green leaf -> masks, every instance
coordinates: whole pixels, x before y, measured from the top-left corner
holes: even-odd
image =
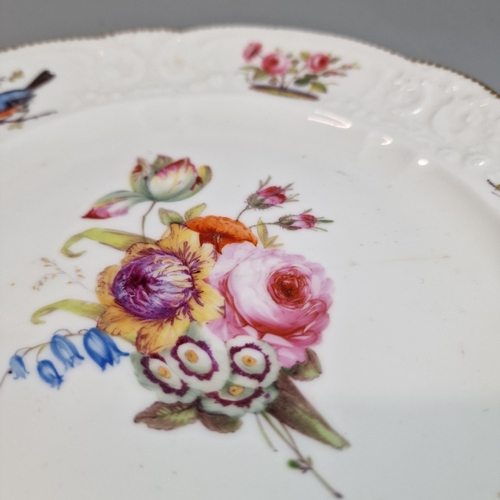
[[[46,322],[40,319],[40,318],[57,310],[67,311],[77,315],[97,320],[102,313],[107,309],[107,306],[100,304],[71,299],[68,299],[53,303],[38,309],[32,314],[31,319],[32,323],[37,324],[42,324]]]
[[[257,226],[257,231],[259,239],[265,248],[268,240],[268,232],[266,224],[263,223],[262,219],[259,219]]]
[[[279,237],[276,235],[267,240],[265,247],[266,248],[278,248],[283,247],[283,244],[279,243],[275,243]]]
[[[257,226],[257,230],[258,236],[264,248],[275,248],[282,247],[282,244],[275,244],[276,239],[277,241],[278,236],[274,236],[270,238],[268,236],[268,232],[267,227],[265,223],[263,223],[262,219],[259,219]]]
[[[318,377],[322,372],[321,364],[318,357],[312,349],[306,348],[306,360],[300,363],[295,364],[292,368],[284,369],[284,372],[291,377],[296,380],[305,381],[312,380]]]
[[[287,461],[287,465],[292,469],[302,469],[302,467],[300,463],[297,460],[291,459]]]
[[[169,226],[173,223],[183,223],[184,221],[183,217],[177,212],[172,210],[161,208],[160,208],[158,213],[159,215],[160,220],[164,225]]]
[[[254,72],[253,79],[256,80],[263,80],[267,78],[268,78],[269,74],[264,71],[258,68],[256,68]]]
[[[67,240],[61,250],[62,254],[68,257],[73,258],[78,257],[85,253],[85,251],[75,253],[69,249],[73,246],[73,245],[81,240],[86,238],[119,250],[126,251],[132,244],[143,242],[154,243],[154,240],[136,234],[110,229],[93,228],[80,233],[79,233]]]
[[[278,238],[278,236],[276,235],[270,238],[268,238],[267,242],[268,246],[272,246],[274,243]]]
[[[190,220],[199,217],[201,214],[205,209],[207,205],[203,203],[193,207],[185,212],[185,218],[186,220]]]
[[[316,81],[315,81],[311,83],[310,91],[313,92],[318,92],[327,93],[327,88],[323,83]]]
[[[182,403],[167,404],[162,402],[157,402],[135,416],[134,423],[143,423],[151,428],[159,430],[170,430],[184,426],[195,422],[198,417],[198,412],[196,406]]]
[[[333,429],[297,388],[289,376],[281,372],[278,379],[277,384],[280,393],[276,400],[269,404],[266,411],[277,419],[283,424],[309,437],[338,449],[349,447],[349,442]]]
[[[300,54],[300,58],[304,61],[305,61],[309,59],[311,54],[308,52],[301,52]]]
[[[308,75],[305,76],[294,81],[294,85],[301,86],[305,86],[309,84],[311,80],[310,76]]]
[[[231,417],[223,414],[213,414],[198,410],[198,416],[200,421],[207,429],[221,433],[231,433],[236,431],[241,428],[242,424],[240,419]]]
[[[263,181],[259,180],[259,190],[263,188],[268,185],[272,178],[270,175],[269,175],[265,181]]]

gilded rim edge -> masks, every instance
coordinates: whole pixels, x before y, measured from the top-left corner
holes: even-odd
[[[101,40],[118,36],[130,34],[149,33],[176,33],[180,34],[205,31],[227,29],[266,29],[270,31],[293,31],[308,34],[327,36],[353,42],[376,49],[410,62],[443,70],[459,76],[468,80],[478,85],[484,90],[494,97],[500,100],[500,93],[477,79],[471,76],[446,66],[426,60],[413,58],[409,57],[387,48],[352,37],[316,30],[310,30],[302,28],[279,26],[253,25],[239,24],[225,24],[223,25],[211,25],[180,29],[172,28],[143,28],[128,30],[119,30],[95,36],[91,36],[59,38],[36,42],[28,43],[10,47],[0,50],[0,54],[42,45],[70,42]]]

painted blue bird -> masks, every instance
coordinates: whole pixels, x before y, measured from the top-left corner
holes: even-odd
[[[53,79],[56,76],[44,69],[26,88],[0,93],[0,122],[12,116],[18,112],[25,110],[28,104],[33,98],[35,95],[35,90]]]

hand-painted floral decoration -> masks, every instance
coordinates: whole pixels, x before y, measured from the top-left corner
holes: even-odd
[[[139,158],[135,167],[130,174],[130,184],[132,191],[122,190],[113,192],[101,197],[83,217],[93,219],[104,219],[127,214],[130,208],[139,203],[152,201],[152,206],[158,202],[168,202],[179,201],[193,196],[209,183],[212,175],[210,167],[202,166],[197,169],[191,162],[189,158],[180,159],[175,161],[170,157],[159,155],[153,163],[149,164],[146,160]]]
[[[334,284],[321,265],[295,253],[285,251],[277,241],[279,235],[269,236],[269,227],[291,230],[323,229],[318,225],[334,222],[306,211],[280,216],[271,221],[250,220],[252,213],[282,209],[283,204],[298,200],[291,185],[272,185],[270,177],[247,196],[237,218],[202,214],[207,204],[198,204],[182,215],[170,208],[160,207],[157,215],[166,227],[163,234],[151,239],[144,232],[146,218],[156,203],[178,201],[195,195],[211,180],[210,167],[196,168],[188,158],[176,161],[160,155],[152,164],[141,159],[131,173],[131,191],[117,191],[100,199],[84,218],[106,218],[125,214],[132,205],[145,201],[152,201],[141,221],[142,235],[112,229],[92,228],[71,237],[61,250],[66,257],[75,258],[82,254],[71,251],[75,243],[86,238],[124,252],[114,265],[106,267],[97,278],[94,303],[68,299],[53,303],[34,312],[32,322],[43,323],[43,316],[57,310],[69,312],[95,320],[95,327],[77,332],[58,329],[47,342],[15,351],[0,385],[10,373],[14,379],[25,379],[33,371],[49,386],[58,389],[71,377],[71,371],[88,358],[103,371],[129,357],[139,384],[151,392],[153,404],[135,416],[135,421],[154,429],[169,430],[198,421],[209,430],[225,433],[238,431],[246,414],[254,414],[265,440],[271,444],[263,423],[296,454],[288,463],[291,468],[312,473],[334,497],[342,497],[317,472],[310,458],[303,455],[291,434],[291,429],[338,449],[349,446],[298,390],[294,382],[314,379],[322,373],[319,359],[313,349],[328,331]],[[281,53],[266,57],[265,67],[277,74],[293,62],[286,61]],[[315,54],[304,60],[310,71],[323,71],[331,62]],[[244,56],[250,60],[260,53],[260,44],[248,46]],[[28,353],[36,352],[34,371],[27,363]],[[114,339],[130,346],[123,351]],[[242,216],[248,217],[250,224],[239,221]]]
[[[55,113],[53,112],[47,112],[34,115],[29,115],[29,106],[36,94],[35,92],[53,79],[55,75],[45,69],[37,75],[32,81],[25,86],[20,88],[17,86],[13,89],[0,92],[0,125],[9,124],[10,129],[21,128],[23,123],[29,120],[37,119]],[[10,83],[24,78],[24,73],[18,70],[13,72],[8,79]],[[0,78],[0,86],[6,78]]]
[[[360,69],[357,63],[341,64],[339,57],[333,56],[329,53],[317,52],[318,53],[302,52],[298,55],[278,49],[264,55],[262,43],[250,42],[243,51],[243,58],[246,63],[241,69],[245,74],[252,90],[294,98],[313,100],[318,100],[318,94],[327,93],[329,85],[336,85],[336,78],[347,76],[347,72],[354,69]]]

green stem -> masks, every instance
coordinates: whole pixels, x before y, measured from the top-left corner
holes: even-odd
[[[261,223],[267,226],[270,225],[275,225],[279,226],[281,225],[277,222],[263,222]],[[251,228],[254,228],[258,226],[258,224],[255,224],[247,227]]]
[[[152,210],[156,204],[156,201],[153,201],[149,208],[143,216],[142,219],[142,223],[141,228],[142,226],[142,235],[145,243],[147,242],[145,234],[145,225],[146,219],[149,214]]]
[[[11,373],[10,369],[8,369],[4,374],[1,379],[0,382],[0,388],[1,388],[4,382],[4,381],[9,374]]]
[[[45,343],[47,344],[42,345],[39,349],[36,355],[36,360],[38,364],[39,361],[39,357],[43,350],[49,345],[49,343]]]
[[[272,443],[263,426],[258,413],[255,414],[255,415],[259,429],[265,441],[272,450],[276,452],[277,450]]]
[[[281,426],[283,429],[288,438],[295,448],[298,449],[298,447],[292,435],[284,424],[280,422]]]
[[[281,424],[284,430],[284,433],[278,429],[278,428],[274,423],[271,418],[266,412],[262,412],[262,415],[269,425],[296,455],[302,465],[307,465],[307,467],[303,469],[305,473],[309,470],[323,486],[327,490],[336,498],[343,498],[343,495],[334,489],[315,469],[310,462],[303,455],[300,451],[293,438],[284,424]]]
[[[292,75],[290,81],[285,84],[283,88],[288,89],[293,82],[301,77],[307,66],[307,65],[304,61],[302,68],[299,70],[297,70],[297,73]]]
[[[238,221],[244,212],[248,210],[250,208],[248,204],[247,204],[245,208],[239,213],[236,219],[236,221]]]
[[[46,342],[30,347],[26,347],[18,349],[15,353],[17,356],[19,352],[25,349],[26,349],[24,353],[20,356],[23,358],[31,351],[35,349],[43,347],[49,344]]]

